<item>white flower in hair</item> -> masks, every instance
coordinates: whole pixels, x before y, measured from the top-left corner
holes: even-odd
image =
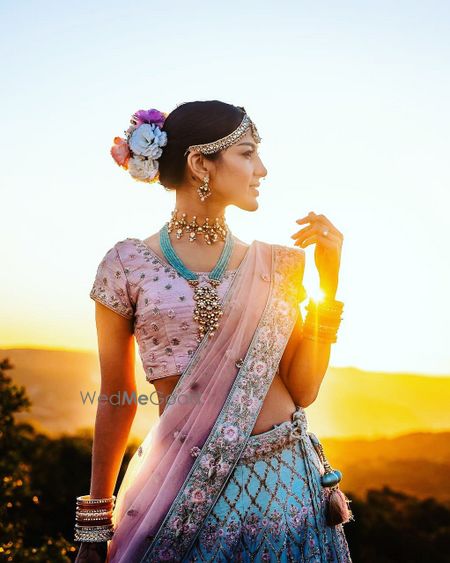
[[[128,164],[128,170],[131,176],[136,179],[142,181],[151,180],[156,177],[159,167],[157,160],[148,159],[136,156],[129,159]]]
[[[156,159],[160,157],[162,153],[161,147],[165,146],[167,143],[167,134],[160,129],[157,125],[153,124],[143,123],[133,131],[128,141],[130,149],[134,154],[146,157],[152,159]]]

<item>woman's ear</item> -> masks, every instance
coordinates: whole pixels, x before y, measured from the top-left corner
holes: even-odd
[[[205,175],[209,173],[209,171],[205,164],[205,160],[202,154],[198,152],[190,152],[188,155],[187,160],[188,174],[191,178],[193,180],[201,181]]]

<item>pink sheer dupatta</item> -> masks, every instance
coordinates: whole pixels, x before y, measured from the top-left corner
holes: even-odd
[[[210,434],[226,402],[264,311],[270,294],[272,266],[272,245],[253,240],[222,302],[224,312],[215,335],[211,338],[206,336],[199,345],[189,364],[180,378],[161,417],[148,434],[130,462],[118,493],[113,518],[115,533],[109,545],[108,563],[127,563],[140,561],[160,528],[172,504],[176,499],[195,461],[196,447],[200,450]]]

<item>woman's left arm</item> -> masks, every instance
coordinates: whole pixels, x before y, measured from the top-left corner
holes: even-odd
[[[303,327],[302,318],[300,314],[280,363],[280,374],[296,405],[305,407],[314,402],[317,397],[322,381],[328,367],[331,348],[331,342],[303,336]],[[311,244],[316,244],[315,253],[315,263],[318,270],[320,282],[320,288],[324,296],[323,301],[331,302],[335,300],[338,282],[343,235],[324,215],[320,215],[310,212],[307,217],[297,220],[298,224],[311,223],[290,237],[297,240],[294,244],[303,248]]]

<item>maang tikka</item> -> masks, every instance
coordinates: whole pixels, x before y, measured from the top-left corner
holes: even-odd
[[[245,108],[238,106],[244,113],[243,118],[239,126],[231,133],[215,141],[206,143],[188,146],[184,154],[185,157],[189,152],[200,152],[201,154],[208,155],[224,150],[234,144],[250,129],[255,142],[258,143],[262,140],[257,130],[256,126],[251,119],[245,112]],[[197,191],[202,202],[212,194],[209,185],[209,176],[205,175],[203,179],[203,183],[198,187]]]

